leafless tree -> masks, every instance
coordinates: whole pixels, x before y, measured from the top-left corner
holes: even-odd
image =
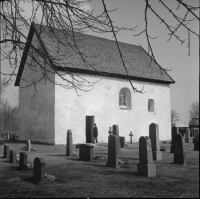
[[[8,126],[10,130],[17,129],[18,124],[17,119],[18,121],[18,107],[14,107],[10,106],[9,102],[7,100],[3,100],[2,98],[1,102],[1,106],[0,104],[1,108],[0,110],[1,116],[1,134],[5,134],[5,133],[8,128]]]
[[[190,119],[195,118],[197,118],[199,121],[199,102],[197,101],[195,101],[191,103],[189,111],[189,115]]]
[[[180,121],[180,114],[176,111],[178,110],[173,109],[172,111],[171,109],[171,123],[172,125],[179,121]]]
[[[126,28],[127,27],[118,27],[111,18],[110,13],[116,10],[110,10],[106,7],[106,3],[102,0],[103,11],[100,15],[95,15],[93,10],[84,9],[84,5],[90,2],[90,0],[27,0],[32,6],[32,13],[30,17],[25,17],[22,4],[25,0],[2,0],[0,13],[2,28],[2,33],[3,37],[0,42],[3,46],[1,49],[2,60],[8,59],[12,70],[11,74],[2,74],[4,75],[8,75],[10,80],[13,76],[15,77],[26,45],[30,45],[30,50],[26,53],[31,56],[33,61],[38,64],[43,75],[36,81],[31,84],[35,84],[44,78],[48,78],[51,82],[49,75],[51,72],[58,74],[65,82],[62,86],[66,88],[73,88],[83,90],[87,90],[95,84],[95,82],[89,82],[85,79],[80,79],[81,77],[66,71],[73,78],[70,80],[56,71],[53,65],[57,65],[56,60],[52,60],[45,52],[31,44],[24,32],[24,28],[29,29],[33,21],[38,24],[52,27],[51,33],[57,41],[59,51],[60,46],[64,45],[58,34],[54,32],[54,28],[58,28],[64,30],[69,30],[64,32],[65,38],[70,37],[72,41],[67,43],[77,54],[82,60],[83,64],[90,68],[94,68],[88,61],[87,55],[80,50],[76,40],[75,33],[89,30],[99,33],[112,33],[115,39],[121,62],[129,78],[129,76],[123,57],[121,50],[118,44],[117,35],[121,30],[136,31],[138,26]],[[176,25],[172,25],[162,17],[160,13],[154,7],[149,0],[145,0],[144,17],[145,26],[143,31],[132,35],[137,36],[145,33],[148,45],[148,52],[152,59],[150,60],[155,62],[160,66],[161,70],[168,70],[163,68],[157,63],[150,40],[158,38],[149,34],[149,19],[148,14],[151,12],[157,17],[166,28],[169,33],[169,41],[173,36],[182,44],[187,40],[189,52],[190,55],[190,40],[191,34],[195,35],[199,40],[199,34],[190,28],[190,23],[195,20],[199,21],[200,20],[198,15],[199,7],[192,6],[191,4],[181,0],[176,0],[177,6],[176,8],[172,8],[166,3],[170,2],[162,0],[155,2],[155,0],[152,4],[159,3],[174,17],[177,23]],[[187,38],[180,38],[178,32],[180,29],[187,32]],[[49,65],[50,70],[38,61],[38,56],[43,58],[46,64]],[[185,9],[185,14],[182,18],[178,14],[179,9]],[[134,91],[142,93],[142,91],[135,88],[130,79],[129,81]],[[41,14],[41,18],[39,22],[36,17],[36,16]]]
[[[5,77],[1,80],[0,85],[0,94],[2,98],[2,95],[4,92],[7,86],[8,87],[10,83],[7,79],[6,81],[6,77]]]

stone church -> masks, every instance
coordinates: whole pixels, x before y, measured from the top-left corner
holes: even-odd
[[[19,86],[19,126],[20,140],[29,140],[52,144],[66,144],[66,134],[68,129],[72,129],[73,139],[73,143],[85,143],[87,134],[86,131],[86,119],[89,115],[97,125],[99,134],[98,138],[99,142],[107,142],[109,128],[116,123],[119,127],[119,132],[120,136],[125,136],[126,141],[129,141],[129,135],[131,130],[133,134],[133,141],[138,141],[139,136],[149,136],[149,125],[153,122],[159,124],[159,134],[160,140],[167,140],[171,139],[171,115],[170,92],[170,84],[175,82],[166,72],[161,69],[142,47],[125,43],[119,42],[119,46],[121,50],[127,69],[129,76],[127,74],[122,64],[116,44],[114,41],[77,32],[75,33],[76,41],[83,58],[80,56],[78,51],[74,47],[70,34],[66,34],[67,31],[54,28],[53,34],[52,27],[42,26],[32,23],[23,55],[15,83],[15,86]],[[38,48],[50,58],[48,64],[40,57],[32,60],[31,55],[29,41],[37,48]],[[74,83],[78,84],[80,89],[69,88],[67,80],[71,80],[73,76]],[[139,90],[143,90],[143,94],[134,92],[129,81]],[[56,42],[55,37],[59,37],[61,42]]]

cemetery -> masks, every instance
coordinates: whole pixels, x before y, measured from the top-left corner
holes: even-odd
[[[193,141],[188,138],[188,132],[183,138],[179,131],[178,127],[173,127],[171,132],[172,140],[159,140],[159,125],[155,123],[149,124],[149,136],[141,136],[137,143],[132,141],[135,132],[126,132],[130,137],[129,141],[120,135],[119,128],[116,124],[108,128],[108,142],[103,142],[95,143],[91,142],[79,143],[73,143],[73,133],[71,129],[66,130],[66,144],[58,145],[51,145],[34,142],[30,140],[24,141],[5,139],[0,140],[0,186],[1,197],[13,197],[17,198],[28,197],[32,198],[37,197],[63,197],[67,198],[82,197],[111,197],[115,198],[120,197],[158,197],[167,198],[171,197],[196,198],[199,196],[199,132],[197,131]]]

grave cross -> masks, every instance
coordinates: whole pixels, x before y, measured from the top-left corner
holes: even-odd
[[[132,144],[132,138],[134,135],[133,136],[132,132],[131,130],[129,135],[130,137],[130,144]]]
[[[108,130],[109,136],[113,133],[112,130],[112,129],[113,128],[109,127],[109,132]]]

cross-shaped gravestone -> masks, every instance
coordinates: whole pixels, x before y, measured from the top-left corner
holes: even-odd
[[[132,144],[132,139],[133,135],[131,130],[129,135],[130,137],[130,144]]]
[[[109,127],[109,131],[108,132],[110,136],[113,132],[112,133],[112,129],[113,128]]]

